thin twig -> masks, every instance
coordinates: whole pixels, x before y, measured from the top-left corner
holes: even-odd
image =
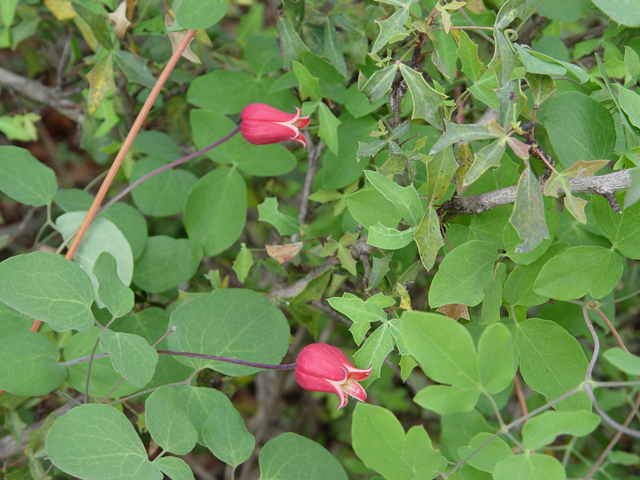
[[[528,409],[526,403],[526,398],[525,400],[524,395],[517,373],[514,377],[514,387],[516,394],[521,410],[522,415],[528,415]]]
[[[308,151],[307,153],[308,159],[308,163],[304,186],[303,185],[302,197],[298,214],[297,221],[301,225],[305,222],[308,211],[309,199],[309,195],[311,194],[313,182],[318,169],[318,163],[319,157],[323,149],[324,145],[320,140],[315,145],[312,141],[311,136],[306,130],[304,134],[306,138]],[[291,243],[296,242],[299,234],[296,233],[291,236]]]
[[[189,30],[172,55],[146,100],[132,128],[127,136],[110,169],[80,227],[65,257],[68,261],[72,259],[78,247],[95,216],[122,163],[159,93],[182,54],[195,34],[196,30]],[[31,327],[31,331],[38,331],[42,322],[36,318]],[[0,67],[0,74],[4,72]]]

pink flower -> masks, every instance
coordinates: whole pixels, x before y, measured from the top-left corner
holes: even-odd
[[[305,346],[297,357],[295,369],[295,377],[298,384],[305,390],[334,393],[339,396],[340,402],[338,409],[347,405],[349,395],[360,401],[365,401],[367,397],[366,392],[358,382],[371,376],[372,366],[365,370],[355,368],[340,349],[324,343],[317,343]]]
[[[242,110],[241,117],[241,131],[244,138],[250,143],[256,145],[270,144],[288,140],[294,140],[300,142],[306,147],[306,139],[299,130],[305,127],[309,124],[310,118],[306,116],[301,117],[301,110],[296,107],[296,114],[288,114],[268,105],[257,103],[248,105]]]

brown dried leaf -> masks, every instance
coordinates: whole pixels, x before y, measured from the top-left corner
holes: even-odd
[[[167,34],[170,40],[172,46],[172,50],[174,52],[186,35],[186,32],[169,32],[168,30]],[[194,39],[192,39],[186,49],[183,52],[181,56],[194,63],[200,64],[202,62],[198,57],[190,48],[190,46]],[[167,14],[165,16],[165,27],[168,28],[174,23],[174,19],[171,15]]]
[[[109,20],[114,29],[116,36],[122,40],[131,24],[131,23],[127,17],[127,3],[124,1],[119,4],[117,9],[113,12],[108,14]]]
[[[507,137],[507,142],[508,144],[516,155],[526,161],[529,157],[530,145],[526,144],[515,138],[511,137]]]
[[[466,305],[454,303],[455,304],[447,304],[440,306],[437,310],[437,312],[442,313],[448,317],[457,320],[461,318],[471,321],[468,310],[468,308]]]
[[[265,250],[270,257],[275,260],[280,264],[281,264],[292,258],[299,253],[303,246],[303,242],[298,242],[293,244],[281,245],[269,245],[265,246]]]

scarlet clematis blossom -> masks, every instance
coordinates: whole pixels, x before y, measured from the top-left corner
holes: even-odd
[[[305,390],[334,393],[339,396],[340,402],[338,409],[347,405],[348,395],[364,402],[367,397],[366,392],[358,382],[371,376],[372,366],[365,370],[355,368],[339,348],[323,343],[315,343],[303,348],[297,358],[295,369],[295,377],[298,384]]]
[[[268,105],[257,103],[246,106],[241,113],[241,132],[244,138],[250,143],[256,145],[270,144],[288,140],[294,140],[300,142],[306,147],[306,139],[298,129],[306,127],[309,123],[311,119],[307,116],[301,116],[301,110],[296,107],[296,114],[288,114]]]

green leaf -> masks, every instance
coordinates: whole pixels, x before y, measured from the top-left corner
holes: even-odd
[[[387,321],[387,316],[382,307],[371,301],[364,301],[358,297],[349,293],[344,293],[343,297],[333,297],[326,300],[332,308],[345,315],[355,323],[368,322]]]
[[[485,296],[483,301],[480,325],[491,325],[499,320],[501,315],[501,309],[503,301],[503,289],[506,278],[506,265],[500,261],[495,268],[493,277],[488,285],[484,288]]]
[[[423,206],[417,192],[413,186],[402,187],[385,176],[381,175],[367,169],[365,176],[372,186],[385,196],[389,201],[393,202],[404,219],[412,226],[418,225],[423,214]]]
[[[371,49],[371,53],[376,53],[384,47],[387,43],[397,41],[402,39],[408,35],[408,33],[404,25],[407,21],[409,17],[409,8],[401,8],[384,21],[374,20],[380,26],[380,31]]]
[[[578,437],[587,435],[596,429],[600,422],[600,416],[594,413],[582,410],[569,412],[546,411],[528,420],[523,426],[522,431],[523,443],[527,450],[536,450],[552,443],[558,435],[570,435]]]
[[[515,248],[515,253],[527,253],[532,251],[536,247],[545,239],[550,239],[549,233],[545,219],[542,194],[539,183],[531,170],[527,167],[522,173],[516,192],[516,196],[513,211],[509,220],[523,242]]]
[[[542,268],[534,286],[534,292],[558,300],[565,300],[578,299],[589,293],[596,300],[602,298],[614,289],[621,277],[624,269],[623,262],[619,255],[609,249],[596,246],[580,246],[569,248],[546,263]]]
[[[451,122],[445,120],[445,126],[446,130],[433,146],[430,151],[430,154],[434,154],[446,147],[460,141],[467,143],[476,140],[498,138],[500,135],[492,130],[488,126],[469,124],[465,124],[461,125]]]
[[[497,16],[495,23],[497,29],[503,29],[511,23],[516,17],[524,20],[529,4],[529,0],[508,0],[502,4]]]
[[[440,446],[441,445],[444,456],[458,461],[462,459],[457,452],[459,447],[468,445],[474,436],[482,432],[495,432],[489,426],[485,418],[476,408],[468,412],[443,416],[441,420],[442,429]]]
[[[493,480],[513,480],[513,473],[518,471],[518,480],[565,480],[566,476],[564,468],[560,462],[550,455],[526,453],[512,456],[502,461],[497,463],[493,473]]]
[[[320,123],[318,135],[328,147],[333,154],[338,155],[339,147],[338,133],[337,131],[341,121],[337,119],[327,105],[323,103],[319,103],[319,121]]]
[[[180,406],[179,391],[166,385],[154,391],[145,402],[145,419],[148,430],[155,442],[161,447],[177,455],[184,455],[188,453],[195,447],[198,436],[196,429],[189,420],[188,416]]]
[[[244,52],[244,56],[252,69],[259,77],[278,70],[282,67],[282,58],[277,38],[262,36],[252,35],[247,38]],[[263,17],[261,12],[260,17]]]
[[[511,260],[517,264],[530,264],[542,256],[549,246],[556,232],[558,221],[558,212],[553,197],[543,197],[544,219],[549,232],[549,239],[545,239],[532,250],[526,253],[519,253],[514,250],[522,243],[514,227],[509,223],[504,227],[503,236],[504,247],[507,251],[507,255]]]
[[[589,77],[586,71],[579,67],[568,62],[562,61],[540,52],[517,45],[517,51],[527,73],[532,74],[545,75],[553,77],[567,77],[580,83],[584,83],[588,81]]]
[[[13,146],[0,146],[0,191],[4,193],[20,203],[32,205],[37,207],[51,203],[57,191],[57,183],[54,171],[40,162],[26,149]]]
[[[569,245],[565,243],[557,243],[550,246],[544,255],[534,262],[528,265],[517,265],[510,274],[504,286],[504,298],[507,303],[511,305],[520,305],[528,307],[542,304],[548,301],[550,297],[537,294],[534,290],[534,283],[544,265],[550,260],[564,251]]]
[[[89,395],[94,396],[116,398],[130,394],[140,389],[125,380],[113,391],[113,387],[122,380],[122,375],[114,369],[110,357],[93,359],[89,380]],[[79,333],[74,335],[65,347],[64,352],[66,362],[91,355],[91,354],[102,330],[96,326],[87,333]],[[83,362],[68,367],[66,381],[71,387],[83,392],[85,388],[89,362]]]
[[[588,96],[576,91],[569,91],[561,94],[545,103],[545,124],[551,144],[564,168],[568,168],[581,159],[587,161],[608,158],[614,148],[616,137],[614,121],[608,110],[597,102]]]
[[[387,325],[383,324],[376,329],[366,340],[359,350],[355,353],[353,357],[358,367],[364,369],[372,367],[372,375],[362,382],[362,386],[366,388],[370,384],[376,379],[380,377],[380,371],[383,363],[387,356],[393,349],[393,341],[391,332]]]
[[[495,323],[485,329],[478,342],[478,364],[480,380],[483,389],[492,395],[500,392],[507,388],[512,381],[517,369],[517,358],[513,346],[512,337],[507,327],[500,323]]]
[[[379,222],[376,224],[369,227],[369,235],[367,239],[368,244],[379,248],[391,250],[398,250],[410,244],[412,240],[417,227],[412,227],[404,231],[400,231],[394,228],[386,227]]]
[[[243,284],[254,262],[253,256],[250,250],[247,248],[245,243],[241,243],[241,249],[237,256],[232,268],[236,272],[239,282]]]
[[[637,10],[637,3],[633,0],[592,0],[595,5],[610,18],[619,24],[631,27],[635,27],[640,26],[640,11]]]
[[[113,368],[132,384],[143,388],[153,377],[158,359],[158,355],[155,349],[143,338],[137,335],[125,333],[118,333],[106,331],[100,334],[100,346],[102,351],[109,352]]]
[[[463,185],[466,186],[470,185],[478,179],[487,170],[492,167],[501,167],[501,159],[505,152],[506,148],[506,142],[502,139],[498,139],[478,151],[475,156],[474,161],[466,175],[465,174]]]
[[[175,13],[175,19],[184,29],[191,30],[195,30],[206,29],[215,24],[224,17],[228,6],[224,0],[182,0],[179,4]]]
[[[404,429],[392,412],[381,407],[365,404],[357,404],[354,412],[351,432],[354,451],[367,467],[374,470],[389,480],[431,479],[435,476],[442,458],[438,450],[434,450],[430,439],[423,426],[416,426],[412,428],[405,434]]]
[[[198,387],[193,387],[185,385],[172,386],[179,394],[180,408],[188,415],[188,420],[196,429],[198,433],[198,443],[205,445],[204,440],[202,427],[208,419],[212,411],[218,408],[227,405],[233,407],[228,397],[221,392],[212,388]]]
[[[170,348],[175,350],[229,357],[241,360],[270,364],[278,364],[287,352],[289,340],[289,327],[283,313],[261,294],[250,290],[230,289],[220,289],[199,297],[177,308],[171,315],[169,328],[174,326],[178,329],[167,338]],[[239,376],[255,373],[258,369],[251,367],[210,360],[177,357],[181,363],[197,368],[210,368],[227,375]],[[220,335],[219,331],[224,331],[226,335]]]
[[[200,263],[202,256],[202,249],[196,242],[186,239],[177,239],[166,236],[154,236],[147,239],[146,247],[140,258],[136,261],[133,278],[133,282],[139,287],[150,293],[160,293],[175,287],[192,278]]]
[[[244,227],[246,219],[246,185],[241,175],[234,168],[218,168],[203,176],[193,187],[189,193],[184,208],[184,221],[186,230],[190,239],[200,244],[206,256],[216,255],[231,246],[239,237]]]
[[[98,257],[94,264],[92,272],[99,284],[98,293],[98,297],[115,319],[123,316],[130,312],[134,305],[134,296],[133,291],[123,284],[117,274],[117,266],[115,258],[109,252],[103,252]]]
[[[279,19],[279,31],[283,49],[284,51],[284,68],[291,68],[293,60],[299,60],[309,49],[303,42],[294,28],[288,16],[284,15]]]
[[[300,89],[302,93],[307,95],[311,100],[317,102],[321,100],[320,89],[320,84],[319,79],[311,75],[311,74],[304,65],[296,61],[292,62],[293,71],[300,85]]]
[[[340,147],[338,156],[329,150],[325,152],[322,159],[322,165],[317,174],[314,183],[314,189],[334,190],[341,189],[353,183],[362,176],[362,170],[368,166],[369,162],[367,157],[357,160],[358,142],[370,139],[369,134],[375,127],[376,123],[370,115],[356,119],[347,114],[342,114],[338,119],[342,122],[338,128],[338,143]]]
[[[485,69],[477,54],[478,50],[478,45],[470,39],[467,33],[463,30],[461,30],[459,36],[459,46],[456,52],[462,63],[462,72],[475,84]]]
[[[133,478],[156,480],[161,480],[163,476],[158,467],[150,462],[143,444],[129,419],[122,413],[113,407],[102,404],[84,404],[71,410],[57,420],[47,435],[46,444],[47,454],[54,465],[67,474],[87,480],[100,480],[107,478],[114,480],[127,480]]]
[[[400,325],[401,339],[405,349],[418,363],[426,375],[436,382],[472,389],[475,389],[477,398],[479,382],[478,369],[478,360],[472,338],[469,333],[462,325],[451,319],[442,315],[412,311],[405,311],[402,316]]]
[[[112,50],[113,46],[107,24],[107,19],[102,8],[98,10],[100,13],[91,10],[81,3],[75,0],[72,5],[73,9],[86,23],[89,27],[96,40],[104,47],[108,50]]]
[[[327,58],[343,77],[346,77],[347,73],[347,69],[341,46],[340,46],[335,27],[329,16],[327,16],[324,30],[323,57]]]
[[[429,292],[429,305],[434,308],[447,304],[456,303],[472,306],[479,304],[484,298],[484,287],[488,285],[492,278],[493,264],[498,259],[498,253],[495,247],[489,243],[475,240],[467,242],[456,248],[444,258],[432,282]]]
[[[80,266],[57,254],[40,252],[34,252],[12,257],[0,263],[0,301],[28,316],[46,322],[56,331],[63,332],[72,329],[88,332],[94,321],[90,308],[94,298],[94,292],[89,278]]]
[[[395,78],[395,77],[399,67],[395,64],[389,66],[376,71],[372,75],[360,89],[365,95],[375,103],[382,98],[388,93]]]
[[[278,200],[274,197],[269,197],[264,200],[264,202],[258,205],[259,220],[261,221],[270,223],[277,229],[281,236],[287,235],[291,235],[300,231],[300,227],[294,218],[279,212],[278,207]]]
[[[260,480],[299,480],[302,471],[306,480],[347,480],[347,476],[337,459],[329,452],[317,443],[293,433],[284,433],[269,441],[262,449],[259,456],[259,462],[261,473]]]
[[[598,196],[592,196],[590,204],[592,213],[599,230],[612,242],[613,246],[619,250],[624,256],[634,259],[640,259],[640,204],[636,204],[625,209],[621,215],[613,210],[606,199]]]
[[[0,388],[5,391],[14,395],[37,396],[44,395],[58,388],[66,376],[66,369],[58,363],[60,354],[56,346],[49,339],[42,335],[31,331],[16,331],[0,337]]]
[[[420,157],[426,161],[427,178],[426,185],[426,197],[429,205],[439,204],[446,194],[451,184],[452,179],[457,170],[458,166],[451,146],[445,147],[430,158],[421,154]]]
[[[229,133],[236,125],[227,118],[223,118],[222,114],[238,114],[249,104],[265,102],[266,97],[270,106],[293,113],[295,106],[300,106],[299,102],[289,91],[281,90],[274,92],[270,91],[274,84],[274,79],[265,76],[258,78],[245,72],[237,70],[217,70],[198,77],[191,83],[187,92],[187,102],[207,110],[198,110],[195,119],[193,116],[195,112],[190,113],[192,129],[194,130],[194,140],[198,148],[202,148],[218,140]],[[247,142],[242,139],[228,141],[207,156],[216,161],[220,151],[227,151],[230,145],[237,149],[246,146]],[[225,121],[219,125],[211,123],[201,124],[202,118],[198,115],[213,116]],[[201,145],[199,141],[203,137],[211,140]]]
[[[92,222],[74,256],[74,260],[87,274],[91,280],[96,296],[99,288],[98,280],[92,272],[94,264],[101,253],[106,252],[110,253],[116,260],[118,276],[124,285],[130,285],[133,271],[133,257],[130,245],[120,230],[110,221],[103,217],[97,217]],[[56,224],[62,236],[66,239],[75,234],[86,216],[86,212],[68,212],[56,218]]]
[[[603,355],[613,366],[626,373],[633,375],[640,375],[640,357],[637,356],[625,351],[618,347],[607,349]]]
[[[501,438],[496,437],[466,462],[467,464],[475,468],[484,472],[493,473],[497,463],[514,455],[511,449]],[[465,458],[472,454],[475,450],[479,448],[488,440],[493,436],[489,433],[485,432],[481,432],[476,435],[470,440],[469,445],[458,448],[458,454],[461,458]]]
[[[520,370],[527,385],[536,391],[546,396],[548,400],[556,399],[569,391],[584,381],[587,365],[587,361],[583,350],[578,341],[556,322],[534,318],[526,320],[520,324],[516,324],[514,344],[520,358]],[[588,410],[592,407],[586,393],[581,392],[553,406],[557,411]]]
[[[140,59],[128,51],[122,50],[115,50],[114,52],[116,64],[120,67],[130,82],[137,83],[152,89],[155,85],[156,81],[155,77],[151,74],[147,68],[147,63],[146,59]]]
[[[173,216],[182,212],[188,193],[199,179],[189,171],[180,169],[170,169],[162,172],[150,178],[134,188],[131,194],[137,208],[145,215],[159,217]],[[165,162],[151,158],[145,158],[137,161],[133,167],[129,180],[131,184],[155,170],[164,166]]]
[[[435,263],[437,255],[444,243],[440,228],[440,220],[434,208],[428,206],[414,234],[414,238],[420,255],[421,262],[427,271],[431,270]]]
[[[412,119],[420,118],[439,129],[443,127],[441,116],[437,114],[438,108],[448,97],[443,93],[437,91],[428,85],[421,73],[414,70],[401,62],[400,70],[412,96],[413,102],[413,108]],[[431,153],[434,153],[433,148]]]
[[[162,472],[172,480],[196,480],[191,469],[185,461],[180,458],[166,456],[164,457],[156,458],[152,463],[156,465]]]
[[[87,101],[87,111],[90,115],[94,114],[107,94],[116,88],[113,69],[113,60],[112,51],[108,55],[97,61],[92,69],[86,75],[90,85],[90,90],[89,97]]]
[[[455,385],[451,386],[445,385],[434,385],[428,386],[420,390],[414,398],[414,402],[419,405],[424,409],[431,410],[443,416],[464,412],[469,412],[473,410],[477,402],[479,394],[478,386],[474,386],[466,385]]]
[[[384,226],[392,228],[396,227],[402,217],[396,206],[381,193],[377,189],[371,188],[366,188],[358,191],[350,195],[347,199],[347,207],[353,218],[365,228],[370,229],[372,225],[379,223]]]
[[[229,402],[225,402],[212,410],[209,416],[202,426],[202,432],[204,443],[218,459],[234,467],[234,468],[248,459],[253,453],[255,446],[255,438],[247,429],[242,418],[235,408]]]

